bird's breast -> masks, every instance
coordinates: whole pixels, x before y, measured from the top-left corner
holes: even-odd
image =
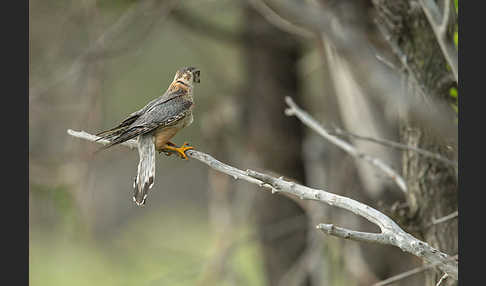
[[[154,140],[155,148],[158,152],[159,151],[165,147],[166,143],[170,141],[171,138],[175,136],[177,132],[181,129],[181,126],[175,126],[171,127],[167,127],[155,130],[154,135],[155,139]]]

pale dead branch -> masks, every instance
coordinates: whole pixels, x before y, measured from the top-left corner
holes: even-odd
[[[369,155],[361,152],[347,142],[337,137],[332,135],[326,130],[313,118],[306,112],[297,106],[293,100],[289,97],[285,97],[285,102],[291,107],[284,111],[286,115],[290,116],[294,115],[301,120],[304,125],[308,126],[324,138],[344,151],[357,159],[363,160],[369,163],[373,166],[381,171],[393,180],[403,192],[407,192],[406,184],[403,178],[389,166],[380,160]]]
[[[449,275],[446,273],[440,278],[440,279],[436,285],[436,286],[440,286],[442,282],[446,280],[447,279]]]
[[[414,275],[418,274],[431,269],[437,266],[437,264],[428,264],[410,270],[391,277],[374,284],[372,285],[375,286],[380,286],[389,285],[391,284],[407,278]],[[451,261],[453,259],[457,259],[457,255],[455,255],[450,257]]]
[[[408,78],[415,83],[421,94],[420,98],[409,96],[396,87],[402,86],[403,73],[394,70],[390,73],[389,67],[384,65],[382,60],[376,57],[376,51],[369,42],[359,27],[351,25],[333,13],[332,9],[327,9],[317,5],[313,5],[307,1],[301,2],[286,0],[261,0],[274,12],[280,17],[294,25],[319,35],[322,41],[325,39],[333,45],[342,57],[352,63],[358,81],[366,85],[370,90],[369,94],[378,98],[387,105],[387,109],[407,113],[421,122],[431,127],[442,136],[457,141],[456,130],[449,123],[448,119],[451,114],[451,107],[445,102],[440,100],[424,89],[423,84],[417,80],[414,72],[408,66],[406,57],[396,44],[384,33],[391,44],[393,49],[403,66],[407,70]],[[271,22],[277,27],[284,29],[281,25]],[[424,100],[428,101],[429,105],[424,105]],[[381,24],[376,26],[382,30]]]
[[[438,219],[434,219],[432,223],[432,225],[436,225],[437,224],[442,223],[455,218],[458,217],[458,211],[456,211],[450,214],[445,216]]]
[[[444,157],[439,154],[435,153],[416,147],[385,139],[381,139],[365,136],[354,134],[348,131],[343,130],[339,128],[334,128],[334,132],[330,132],[330,134],[344,136],[360,140],[365,140],[371,142],[398,149],[404,150],[408,150],[413,151],[425,157],[432,158],[445,163],[454,167],[458,167],[458,163],[456,161],[450,160]]]
[[[283,30],[298,36],[306,38],[315,38],[316,34],[311,32],[296,25],[292,23],[286,19],[282,17],[270,8],[264,1],[260,0],[248,0],[248,3],[257,11],[269,22],[276,26],[277,26]]]
[[[359,237],[362,241],[377,242],[398,247],[404,251],[419,257],[430,263],[437,264],[437,267],[455,279],[458,277],[458,265],[457,261],[453,260],[446,254],[417,239],[403,230],[392,220],[384,214],[373,208],[347,197],[337,195],[323,190],[315,189],[289,181],[284,180],[283,177],[277,178],[255,171],[249,169],[244,171],[221,162],[217,160],[210,155],[196,150],[187,150],[186,155],[203,163],[215,170],[231,176],[235,179],[240,179],[259,186],[274,193],[283,193],[303,199],[319,201],[336,207],[350,211],[362,217],[375,224],[381,229],[381,233],[359,233],[352,231],[352,235],[347,238],[355,237]],[[109,143],[102,140],[96,141],[99,137],[87,133],[83,131],[80,132],[69,129],[67,131],[69,135],[82,139],[103,144]],[[137,142],[133,139],[121,144],[132,149],[137,146]],[[336,229],[342,232],[342,228],[333,227],[336,233]]]

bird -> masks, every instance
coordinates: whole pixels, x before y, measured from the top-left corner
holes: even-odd
[[[131,139],[136,138],[138,142],[139,162],[136,176],[133,183],[133,201],[139,206],[145,205],[149,190],[153,187],[155,176],[155,151],[162,152],[167,155],[174,153],[178,154],[181,158],[187,160],[186,151],[194,148],[186,142],[180,147],[170,141],[181,129],[190,125],[194,121],[192,110],[195,105],[194,103],[193,90],[194,83],[200,83],[200,70],[194,67],[183,67],[176,71],[174,78],[165,93],[159,97],[151,101],[141,109],[130,114],[119,124],[115,127],[108,130],[97,133],[98,140],[106,139],[109,143],[100,148],[97,152],[111,147]]]

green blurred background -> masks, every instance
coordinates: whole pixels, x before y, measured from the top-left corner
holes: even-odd
[[[236,45],[215,41],[191,32],[166,15],[176,5],[168,2],[159,4],[127,24],[123,20],[124,15],[139,8],[137,1],[30,1],[30,68],[31,96],[29,107],[29,242],[30,250],[29,273],[31,285],[194,285],[205,273],[216,249],[215,233],[208,222],[207,184],[207,168],[198,163],[184,161],[174,157],[158,156],[156,182],[146,207],[138,208],[131,200],[131,184],[137,168],[138,154],[118,146],[95,156],[90,155],[96,148],[95,144],[70,137],[65,133],[68,128],[94,133],[112,126],[165,91],[176,70],[184,66],[196,66],[202,70],[201,84],[195,88],[196,104],[194,124],[177,135],[174,140],[180,144],[186,141],[204,151],[212,140],[201,133],[214,103],[237,95],[232,93],[243,81],[240,51]],[[257,242],[250,239],[237,248],[225,267],[230,267],[239,285],[262,285],[262,272]],[[241,6],[233,1],[184,1],[177,9],[187,9],[229,30],[238,29],[241,15]],[[81,69],[77,70],[76,59],[101,37],[120,22],[123,27],[106,49],[114,52],[91,59],[82,59]],[[242,240],[252,232],[246,224],[237,229]]]
[[[327,236],[315,230],[315,223],[324,222],[365,231],[376,231],[376,226],[349,213],[312,202],[296,202],[260,191],[257,187],[225,176],[196,161],[157,155],[155,184],[143,209],[132,202],[132,184],[138,165],[138,152],[117,146],[94,155],[97,144],[69,136],[66,129],[82,130],[93,134],[111,127],[165,91],[179,68],[193,65],[201,70],[201,83],[195,87],[194,123],[177,134],[173,141],[179,145],[185,141],[220,160],[243,170],[249,168],[287,177],[308,185],[348,196],[373,206],[389,206],[403,199],[403,195],[390,180],[367,166],[363,168],[338,148],[327,143],[295,119],[284,115],[284,96],[291,96],[326,127],[341,126],[367,134],[398,140],[396,119],[383,103],[371,96],[367,85],[353,78],[353,63],[339,60],[330,42],[318,41],[283,31],[267,20],[273,17],[257,0],[121,1],[110,0],[84,1],[29,0],[29,278],[32,285],[368,285],[420,265],[421,261],[395,248],[363,244]],[[368,40],[381,49],[386,46],[373,29],[349,15],[370,13],[372,6],[368,0],[356,1],[320,1],[366,32]],[[401,153],[363,142],[355,144],[367,153],[382,158],[398,171],[401,167]],[[399,285],[418,285],[424,278],[418,274]],[[348,4],[358,8],[352,14]]]

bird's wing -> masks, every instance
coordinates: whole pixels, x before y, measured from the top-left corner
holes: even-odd
[[[101,137],[97,139],[97,141],[103,139],[109,139],[115,137],[120,134],[131,124],[139,117],[141,113],[140,112],[141,110],[138,111],[131,114],[123,121],[117,126],[108,130],[106,130],[96,134],[96,135]]]
[[[180,96],[185,92],[182,90],[177,90],[170,93],[166,91],[162,96],[156,98],[151,101],[141,109],[132,113],[119,124],[115,127],[105,131],[103,131],[95,135],[100,136],[97,140],[106,139],[110,140],[111,139],[118,136],[123,133],[133,123],[143,114],[149,109],[158,104],[164,103],[176,97]]]
[[[194,103],[179,96],[178,97],[174,97],[166,101],[155,104],[149,108],[144,113],[140,115],[127,127],[114,137],[109,139],[111,142],[100,149],[105,149],[117,144],[124,142],[135,137],[155,130],[156,128],[169,126],[174,124],[189,114],[191,106]]]

